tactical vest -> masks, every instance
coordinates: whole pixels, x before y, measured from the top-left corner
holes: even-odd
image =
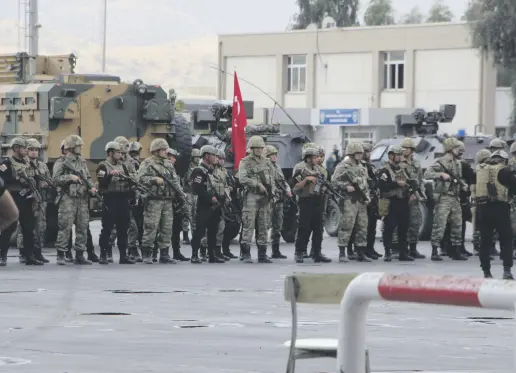
[[[50,173],[46,164],[36,159],[30,162],[34,165],[28,168],[34,170],[36,176],[44,177],[48,179],[52,179]],[[42,197],[42,202],[48,202],[53,201],[56,197],[56,191],[48,186],[44,187],[45,188],[41,187],[41,183],[40,181],[38,188]]]
[[[12,181],[7,185],[7,189],[11,192],[19,192],[26,188],[19,182],[20,176],[20,172],[24,172],[30,177],[34,177],[34,173],[29,170],[29,163],[23,163],[19,161],[14,157],[10,157],[11,168],[12,172]]]
[[[118,177],[114,174],[111,178],[110,182],[106,185],[101,186],[99,182],[99,192],[103,194],[108,193],[126,193],[131,191],[131,184],[127,181]],[[112,164],[110,161],[106,160],[100,163],[99,165],[103,165],[106,169],[108,174],[112,171],[117,170],[124,174],[128,175],[127,167],[124,168],[123,164],[119,162],[116,164]]]
[[[406,181],[407,179],[405,172],[401,166],[395,170],[389,162],[384,167],[388,172],[390,176],[391,180],[396,182],[401,181]],[[384,198],[403,198],[407,197],[408,193],[407,188],[398,187],[385,192],[382,192],[381,196]]]
[[[304,163],[304,165],[296,165],[296,172],[299,176],[296,176],[296,183],[303,181],[306,177],[316,175],[322,175],[320,168],[314,164],[313,170],[309,168],[308,164]],[[305,185],[298,194],[300,198],[305,198],[321,194],[320,187],[316,183],[310,182],[305,184]]]
[[[211,178],[211,184],[213,188],[215,193],[220,197],[224,196],[226,185],[226,170],[222,167],[216,167],[212,175],[207,174],[209,175],[207,176]]]
[[[64,189],[66,194],[67,194],[71,197],[84,197],[88,195],[88,189],[84,182],[80,179],[80,183],[71,183]],[[86,179],[89,172],[87,168],[86,161],[82,157],[78,156],[67,156],[62,159],[64,160],[68,160],[75,169],[84,175]],[[63,171],[62,175],[74,175],[66,166],[62,166]]]
[[[435,183],[434,192],[435,197],[436,201],[439,197],[439,195],[447,195],[454,196],[458,197],[460,195],[461,185],[459,184],[452,184],[451,181],[440,180]],[[454,173],[457,178],[462,179],[462,167],[459,161],[453,161],[452,165],[448,162],[446,162],[443,158],[439,159],[439,163],[442,163],[449,171]],[[441,172],[446,172],[443,168]],[[440,164],[438,165],[442,168]]]
[[[273,180],[269,164],[269,160],[264,158],[260,158],[256,159],[255,157],[249,156],[245,158],[247,161],[245,165],[248,177],[254,180],[256,184],[261,184],[265,186],[267,185],[272,186]],[[259,190],[250,190],[247,188],[249,192],[259,194]],[[263,181],[261,176],[259,175],[263,175]]]
[[[175,199],[177,193],[168,185],[167,181],[163,180],[163,184],[159,185],[152,183],[150,186],[150,191],[160,199]],[[155,173],[154,167],[170,181],[177,177],[175,173],[172,169],[172,165],[168,166],[164,163],[155,162],[153,158],[146,162],[150,163],[143,167],[150,167],[153,173]],[[159,177],[157,173],[155,177]],[[149,198],[153,198],[151,195]]]
[[[476,192],[476,198],[480,201],[484,200],[487,201],[497,201],[508,202],[508,189],[498,182],[498,172],[505,167],[503,164],[481,164],[477,166],[476,172],[477,176],[475,194]]]

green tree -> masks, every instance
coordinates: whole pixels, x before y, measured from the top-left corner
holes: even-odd
[[[451,10],[448,6],[444,4],[442,0],[436,0],[430,9],[428,18],[427,18],[426,22],[430,23],[447,22],[451,22],[454,16]]]
[[[477,0],[473,0],[469,2],[468,7],[465,12],[461,18],[461,21],[475,21],[479,20],[482,16],[480,12],[481,8],[481,2]]]
[[[392,4],[392,0],[371,0],[370,4],[366,11],[364,16],[364,20],[365,24],[369,26],[390,25],[395,23],[394,16],[394,12]]]
[[[418,24],[423,23],[424,16],[423,15],[418,7],[417,6],[413,8],[412,8],[410,12],[404,15],[401,20],[401,23],[406,24]]]
[[[470,15],[475,21],[470,23],[473,40],[475,46],[490,54],[494,63],[505,76],[505,86],[510,84],[513,98],[513,110],[511,124],[511,134],[516,133],[516,29],[514,26],[516,23],[516,3],[512,1],[502,0],[475,0],[470,2],[468,10]],[[480,18],[474,15],[482,15]]]
[[[299,10],[293,17],[290,28],[295,29],[305,29],[310,24],[315,22],[320,28],[325,15],[331,16],[335,19],[337,27],[347,27],[357,25],[357,17],[359,5],[359,0],[296,0]]]

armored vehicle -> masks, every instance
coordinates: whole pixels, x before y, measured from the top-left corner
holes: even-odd
[[[233,105],[231,101],[217,100],[208,105],[191,106],[185,102],[186,111],[189,107],[193,109],[190,114],[193,127],[192,146],[198,149],[207,143],[226,153],[226,162],[225,167],[232,172],[234,168],[234,156],[231,144],[231,124]],[[278,124],[268,124],[254,125],[248,124],[245,129],[247,139],[255,135],[262,136],[267,144],[275,146],[279,151],[278,162],[287,180],[291,178],[294,165],[300,161],[303,143],[310,141],[305,132],[296,125],[292,126],[282,126]],[[293,204],[285,204],[282,238],[287,242],[294,242],[297,226],[297,206]],[[253,101],[243,101],[247,118],[252,120],[254,108]],[[189,155],[185,153],[185,157],[181,157],[177,162],[184,166],[189,162]],[[231,227],[235,237],[238,233],[240,225]],[[288,127],[294,128],[290,131]]]
[[[410,115],[396,115],[395,122],[397,129],[397,135],[392,138],[382,140],[375,144],[371,156],[371,160],[377,169],[381,167],[388,161],[388,150],[390,146],[399,145],[405,137],[410,137],[414,140],[416,147],[414,158],[421,163],[423,171],[432,164],[438,158],[444,155],[442,143],[447,136],[437,135],[439,128],[439,123],[450,123],[454,118],[456,110],[456,105],[442,105],[439,111],[426,112],[422,109],[417,109]],[[432,198],[433,194],[433,182],[426,180],[424,186],[425,193],[428,199],[420,203],[420,208],[422,212],[422,223],[420,229],[420,239],[428,239],[430,235],[433,221],[433,212],[434,202]],[[465,153],[463,158],[469,162],[474,163],[475,154],[481,149],[486,148],[493,136],[459,136],[458,138],[465,143]],[[340,215],[337,210],[331,216],[335,219]]]
[[[29,57],[25,52],[14,55],[0,56],[0,132],[2,147],[2,155],[6,157],[10,140],[17,136],[36,137],[42,144],[41,157],[51,168],[56,159],[61,156],[60,145],[62,140],[69,135],[74,134],[80,135],[84,140],[83,156],[87,159],[90,172],[95,175],[96,164],[105,158],[104,144],[118,136],[125,136],[130,141],[139,141],[143,146],[142,157],[147,157],[151,141],[156,138],[165,138],[171,146],[181,153],[190,153],[192,144],[190,124],[184,116],[175,114],[175,105],[176,95],[172,89],[168,94],[158,85],[146,85],[140,78],[131,83],[125,83],[117,76],[93,74],[75,74],[76,57],[72,54],[67,56],[37,56],[36,75],[28,76],[28,65]],[[98,213],[98,202],[92,199],[92,214]],[[49,221],[50,229],[53,222]]]

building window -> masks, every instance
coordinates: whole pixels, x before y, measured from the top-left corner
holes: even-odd
[[[288,81],[287,86],[288,92],[306,92],[306,55],[294,55],[292,56],[288,56],[288,63],[287,67]]]
[[[405,52],[401,51],[393,51],[389,52],[383,52],[384,62],[384,68],[383,72],[384,84],[384,89],[391,90],[400,90],[404,89],[404,76],[405,56]]]
[[[374,132],[344,132],[343,139],[343,148],[345,149],[348,143],[352,141],[355,142],[367,143],[374,144],[375,140]]]

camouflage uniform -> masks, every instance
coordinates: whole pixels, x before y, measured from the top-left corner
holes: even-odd
[[[365,151],[360,143],[350,142],[347,147],[346,153],[349,157],[348,159],[339,163],[335,169],[331,179],[332,183],[336,189],[342,192],[344,198],[340,203],[340,210],[341,214],[338,233],[339,262],[347,262],[346,253],[346,249],[352,235],[353,230],[355,229],[355,245],[357,249],[357,260],[369,262],[372,261],[365,256],[365,252],[367,244],[367,207],[369,193],[367,169],[363,165],[360,160],[356,158],[358,154],[362,155]],[[354,188],[352,192],[348,191],[348,188]]]
[[[455,138],[448,138],[444,140],[443,145],[446,155],[436,160],[436,162],[426,170],[424,177],[435,181],[434,194],[435,206],[431,240],[432,248],[432,257],[437,260],[438,254],[438,249],[443,238],[447,223],[449,222],[450,226],[451,253],[448,255],[455,260],[466,260],[467,258],[460,253],[462,242],[461,238],[462,232],[462,211],[459,199],[460,190],[463,187],[460,180],[462,176],[462,168],[458,158],[460,145]],[[449,180],[444,180],[441,176],[443,174],[449,175]]]
[[[74,248],[76,252],[75,264],[91,264],[91,261],[84,258],[83,254],[86,249],[88,225],[89,225],[89,194],[88,185],[75,175],[65,164],[69,164],[77,171],[91,184],[91,176],[84,158],[74,150],[78,146],[85,144],[80,137],[76,135],[71,135],[65,141],[65,148],[71,150],[70,154],[63,158],[59,158],[54,165],[53,170],[53,179],[56,186],[60,188],[59,192],[58,223],[59,229],[56,243],[56,247],[58,251],[57,263],[64,266],[66,263],[64,255],[67,250],[67,246],[72,227],[75,223],[75,243]]]
[[[426,257],[417,250],[417,246],[419,239],[419,232],[422,222],[422,216],[419,196],[414,189],[411,193],[409,200],[409,223],[407,235],[407,239],[409,246],[409,254],[416,259],[423,259]],[[402,150],[410,149],[410,155],[402,158],[400,165],[406,174],[408,180],[415,181],[416,186],[421,189],[423,184],[423,173],[421,165],[419,161],[412,158],[416,147],[413,140],[410,138],[404,138],[401,143]]]
[[[143,201],[140,194],[138,192],[135,196],[135,200],[132,209],[132,220],[129,226],[128,235],[128,240],[134,245],[134,237],[137,237],[136,240],[140,247],[142,243],[143,227]],[[140,162],[139,155],[142,147],[140,143],[136,142],[131,142],[129,145],[129,157],[127,158],[127,162],[136,174],[140,166]],[[129,249],[129,255],[137,262],[142,262],[143,260],[138,251],[137,246]]]
[[[168,149],[168,143],[163,139],[154,139],[150,146],[150,151],[153,155],[142,162],[138,171],[138,181],[152,191],[155,196],[146,196],[144,204],[144,230],[142,240],[142,250],[143,262],[147,264],[152,264],[151,252],[157,236],[157,244],[160,251],[160,263],[177,263],[169,256],[169,249],[172,232],[173,220],[173,200],[183,198],[177,194],[176,190],[181,190],[179,179],[173,168],[166,158],[162,158],[158,155],[160,151]],[[162,177],[158,176],[158,172],[166,178],[174,187],[173,189]],[[157,183],[161,180],[160,184]]]
[[[191,227],[192,235],[195,228],[195,219],[191,219],[195,215],[194,196],[192,192],[191,180],[190,179],[192,171],[198,166],[200,157],[200,153],[199,149],[193,148],[191,156],[191,161],[183,179],[183,187],[188,202],[190,207],[189,208],[185,208],[185,212],[182,223],[183,239],[183,244],[190,244],[190,241],[188,235],[189,228]]]
[[[270,214],[270,206],[271,200],[276,192],[276,187],[274,183],[274,171],[269,160],[261,155],[257,156],[252,154],[241,160],[238,173],[238,179],[245,189],[244,194],[242,217],[242,225],[241,248],[243,261],[252,263],[250,248],[252,238],[256,225],[257,229],[258,261],[264,263],[269,263],[272,261],[266,256],[267,246],[267,229],[269,224]],[[252,136],[249,141],[249,145],[252,153],[254,148],[264,148],[265,144],[262,137],[258,136]],[[265,195],[260,192],[260,186],[269,188],[269,196]]]
[[[275,185],[277,186],[278,196],[278,201],[274,203],[271,203],[271,217],[270,222],[271,232],[270,236],[272,249],[272,259],[286,259],[287,257],[281,253],[279,248],[283,223],[284,200],[292,196],[290,188],[284,176],[281,168],[277,163],[277,158],[273,161],[270,157],[278,154],[278,150],[273,145],[267,145],[265,149],[265,155],[270,161],[275,172],[274,175]]]

